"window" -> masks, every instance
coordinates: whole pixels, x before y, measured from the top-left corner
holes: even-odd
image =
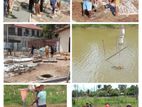
[[[39,31],[37,29],[37,37],[39,37]]]
[[[35,30],[32,30],[32,36],[35,36]]]
[[[8,34],[11,35],[15,35],[15,27],[9,27],[8,30]]]
[[[22,36],[22,28],[18,28],[18,36]]]
[[[25,36],[28,36],[29,34],[29,29],[25,29]]]

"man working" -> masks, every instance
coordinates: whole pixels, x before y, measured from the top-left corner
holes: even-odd
[[[92,10],[92,4],[91,0],[83,0],[83,5],[82,16],[84,16],[86,11],[88,12],[88,17],[91,18]]]
[[[55,12],[55,11],[57,0],[50,0],[50,4],[52,8],[52,14],[56,13]]]
[[[35,0],[29,0],[29,10],[32,14],[33,13],[34,1]]]
[[[46,91],[44,91],[44,85],[36,85],[35,88],[36,93],[37,91],[37,95],[35,101],[31,104],[32,106],[35,102],[37,105],[37,107],[46,107]]]

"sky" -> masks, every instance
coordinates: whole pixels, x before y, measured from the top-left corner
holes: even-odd
[[[75,88],[75,85],[79,86],[78,87],[78,90],[88,90],[86,89],[92,90],[96,90],[97,89],[97,85],[101,85],[103,88],[103,85],[111,85],[113,89],[118,88],[118,85],[127,85],[127,87],[130,87],[132,85],[138,85],[136,84],[98,84],[88,83],[90,84],[86,83],[88,84],[74,84],[72,86],[72,90],[76,89]]]

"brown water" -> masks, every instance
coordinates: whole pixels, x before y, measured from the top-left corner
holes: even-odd
[[[73,61],[72,66],[73,64],[72,70],[73,68],[72,77],[72,81],[75,82],[137,82],[138,80],[138,28],[136,27],[130,27],[126,26],[126,30],[125,41],[123,45],[118,47],[117,43],[119,35],[120,29],[102,28],[73,28],[73,37],[72,39],[73,43],[73,47],[72,45],[73,50],[72,55]],[[118,54],[106,61],[106,57],[107,58],[114,54],[124,47],[126,47],[125,49]],[[121,69],[117,69],[116,67],[118,67],[121,66]]]

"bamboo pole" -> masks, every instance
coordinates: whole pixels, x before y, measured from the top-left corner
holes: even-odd
[[[106,61],[118,54],[127,48],[128,47],[124,47],[124,48],[120,50],[106,59]]]
[[[106,54],[105,49],[104,40],[102,40],[104,53],[104,58],[105,56],[105,52]]]

